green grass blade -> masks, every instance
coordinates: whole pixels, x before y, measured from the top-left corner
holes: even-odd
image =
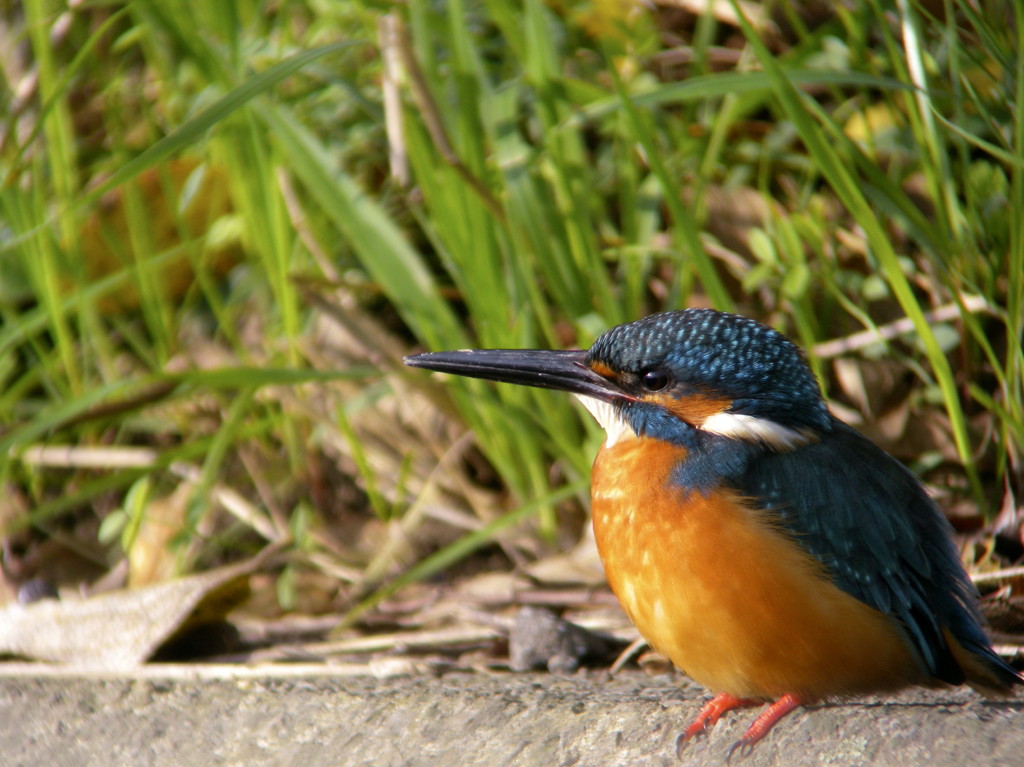
[[[863,194],[858,183],[812,115],[827,120],[811,101],[802,96],[779,63],[760,39],[740,10],[738,5],[732,0],[748,42],[772,83],[781,108],[796,127],[812,158],[839,198],[862,228],[885,277],[900,305],[914,326],[942,393],[944,404],[950,420],[956,447],[976,498],[980,501],[984,498],[979,478],[973,464],[971,447],[965,417],[951,368],[904,273],[887,235]]]
[[[279,83],[318,59],[356,45],[366,44],[356,41],[346,41],[322,46],[296,54],[255,75],[231,90],[203,111],[189,119],[169,134],[127,162],[102,183],[91,190],[78,201],[78,205],[88,205],[93,203],[105,193],[134,177],[144,170],[197,143],[215,126],[258,96],[269,91]]]
[[[466,336],[440,291],[429,269],[380,206],[343,172],[332,169],[334,164],[329,154],[316,138],[293,118],[268,105],[259,115],[279,143],[293,172],[300,178],[323,212],[343,234],[369,275],[379,284],[408,323],[431,348],[456,348],[465,346]]]

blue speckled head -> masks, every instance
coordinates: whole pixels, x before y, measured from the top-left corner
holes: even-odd
[[[587,363],[599,363],[617,372],[639,375],[652,370],[664,370],[670,374],[674,384],[731,400],[730,412],[766,418],[788,426],[807,426],[819,429],[829,429],[830,418],[818,384],[798,348],[780,333],[752,319],[708,309],[689,309],[651,315],[635,322],[614,327],[600,336],[588,352]]]

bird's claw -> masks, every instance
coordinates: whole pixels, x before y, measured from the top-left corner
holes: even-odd
[[[735,753],[738,749],[740,759],[745,759],[751,755],[754,750],[755,742],[748,741],[741,737],[740,739],[733,743],[728,752],[726,758],[726,765],[731,765],[731,761]]]
[[[702,735],[706,735],[710,729],[714,726],[724,713],[736,708],[753,705],[754,701],[743,699],[724,693],[720,693],[703,706],[695,719],[676,740],[676,754],[678,759],[682,761],[682,755],[687,744],[692,740]]]
[[[681,761],[686,747],[691,741],[702,735],[706,735],[711,726],[705,722],[700,728],[692,732],[689,728],[677,737],[675,750],[677,759]]]

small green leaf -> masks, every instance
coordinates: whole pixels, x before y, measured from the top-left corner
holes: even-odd
[[[761,264],[775,266],[778,262],[778,255],[773,241],[763,229],[755,228],[748,233],[748,245],[751,251]]]
[[[124,527],[121,537],[121,545],[125,552],[130,550],[136,539],[146,514],[151,492],[151,481],[147,474],[133,483],[126,494],[122,509],[125,515],[127,523]]]
[[[114,542],[118,537],[129,521],[129,517],[123,509],[119,508],[108,514],[101,522],[97,535],[97,539],[101,544],[108,545]]]

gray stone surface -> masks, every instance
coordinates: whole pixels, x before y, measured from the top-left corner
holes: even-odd
[[[292,669],[287,677],[257,670],[241,673],[148,668],[134,676],[9,673],[0,664],[0,765],[109,767],[163,765],[298,765],[302,767],[373,766],[561,766],[676,765],[675,738],[706,698],[700,690],[676,679],[653,680],[633,671],[611,680],[596,672],[564,679],[547,674],[458,674],[380,679],[336,675],[328,669]],[[732,760],[743,767],[770,765],[1024,766],[1024,696],[989,702],[965,689],[936,691],[914,690],[890,698],[826,704],[791,713],[748,758]],[[727,714],[709,736],[687,747],[681,765],[723,765],[729,747],[754,717],[751,710]]]

